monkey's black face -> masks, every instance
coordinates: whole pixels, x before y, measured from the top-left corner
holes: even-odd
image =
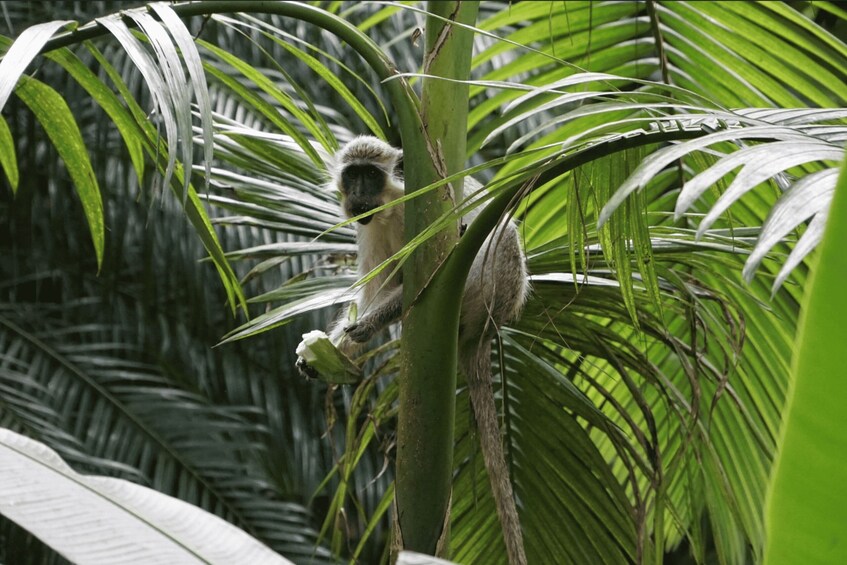
[[[343,199],[343,207],[346,214],[351,217],[366,213],[383,204],[382,196],[385,189],[386,177],[385,173],[377,167],[372,165],[350,165],[342,170],[340,188]],[[357,221],[362,225],[367,225],[374,217],[368,216]]]

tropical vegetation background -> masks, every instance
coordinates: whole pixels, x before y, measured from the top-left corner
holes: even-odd
[[[397,334],[367,360],[368,378],[354,387],[305,381],[296,374],[294,349],[304,331],[325,326],[354,280],[354,231],[338,224],[337,195],[325,188],[327,157],[360,132],[400,142],[385,86],[356,52],[332,33],[293,17],[247,12],[244,3],[210,3],[209,15],[187,18],[182,31],[163,6],[112,16],[127,7],[123,2],[6,2],[1,3],[6,38],[15,38],[30,25],[54,20],[101,21],[100,33],[36,57],[19,83],[17,74],[0,76],[0,92],[18,86],[3,108],[0,147],[0,425],[50,446],[77,471],[123,478],[184,500],[217,514],[296,563],[387,560],[395,446]],[[515,208],[527,252],[534,287],[524,316],[501,334],[497,349],[498,395],[530,563],[745,563],[763,560],[767,484],[778,446],[800,308],[816,246],[822,236],[847,133],[847,10],[830,2],[482,2],[477,20],[469,98],[467,162],[494,192],[512,190],[525,170],[552,170]],[[504,563],[505,554],[463,387],[457,395],[451,558],[459,563]],[[426,3],[313,2],[367,34],[419,90]],[[63,563],[55,550],[7,517],[0,516],[0,563]],[[557,158],[642,131],[658,131],[655,143],[613,152],[572,170],[548,169]]]

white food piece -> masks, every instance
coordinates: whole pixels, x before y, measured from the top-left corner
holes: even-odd
[[[313,330],[302,335],[302,340],[298,345],[295,352],[308,363],[314,362],[317,358],[316,354],[312,351],[311,347],[321,339],[328,339],[327,335],[324,331],[318,330]]]

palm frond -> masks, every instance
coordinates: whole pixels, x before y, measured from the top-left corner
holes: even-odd
[[[254,421],[255,410],[247,407],[213,405],[199,393],[182,386],[139,358],[137,347],[116,328],[94,324],[71,327],[55,320],[60,311],[19,302],[13,309],[5,308],[0,321],[7,353],[3,357],[4,366],[18,367],[18,371],[2,371],[4,386],[44,391],[39,403],[10,402],[7,417],[17,427],[61,447],[82,469],[115,472],[220,514],[284,554],[308,556],[315,552],[314,541],[309,542],[308,513],[299,505],[285,501],[257,458],[263,449],[258,441],[268,430]],[[41,320],[35,327],[24,328],[25,320]],[[57,435],[56,428],[70,431]],[[60,312],[67,317],[67,306]],[[77,441],[66,441],[68,434]],[[42,404],[52,411],[42,411]]]

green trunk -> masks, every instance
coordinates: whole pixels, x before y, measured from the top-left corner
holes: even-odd
[[[402,339],[397,461],[395,549],[407,549],[444,557],[448,550],[448,528],[453,466],[453,434],[456,380],[456,356],[461,289],[444,285],[429,285],[432,275],[458,240],[458,226],[432,238],[418,249],[404,267],[403,275],[405,316]],[[407,192],[416,190],[465,168],[468,90],[467,85],[432,79],[424,79],[421,111],[426,148],[409,148],[404,134],[404,154]],[[466,80],[469,74],[473,36],[471,32],[430,16],[427,21],[424,74]],[[408,241],[453,207],[456,194],[461,195],[461,186],[446,186],[408,202],[405,209],[405,230]],[[478,2],[428,2],[428,10],[451,21],[474,25]]]

